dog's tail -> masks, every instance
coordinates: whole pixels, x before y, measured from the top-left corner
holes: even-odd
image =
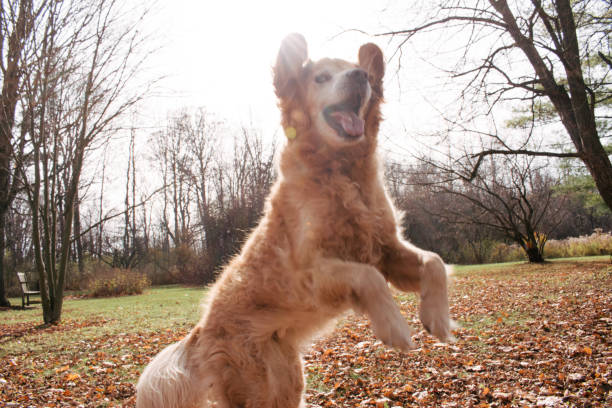
[[[195,382],[197,376],[190,372],[188,361],[188,337],[165,348],[147,365],[140,378],[136,387],[137,391],[136,408],[178,408],[192,405],[198,392]]]

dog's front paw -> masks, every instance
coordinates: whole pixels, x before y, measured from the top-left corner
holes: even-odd
[[[456,326],[449,316],[449,308],[447,286],[448,282],[447,277],[449,269],[438,256],[434,254],[426,262],[424,266],[423,280],[421,291],[421,301],[419,311],[419,317],[426,330],[443,342],[452,342],[454,339],[450,331]]]
[[[407,351],[415,348],[412,338],[413,332],[394,303],[391,307],[376,316],[370,316],[374,333],[376,337],[388,346],[397,348],[403,351]]]
[[[443,342],[452,342],[455,340],[451,332],[456,326],[453,320],[450,319],[449,315],[447,298],[443,297],[426,297],[421,300],[419,315],[421,321],[426,330]]]

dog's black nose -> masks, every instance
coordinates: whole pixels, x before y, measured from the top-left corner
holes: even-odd
[[[352,70],[347,73],[348,78],[356,84],[363,84],[367,83],[368,79],[368,75],[367,72],[362,69],[357,68]]]

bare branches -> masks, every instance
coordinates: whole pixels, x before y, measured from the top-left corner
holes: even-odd
[[[611,60],[607,57],[600,51],[598,51],[598,54],[601,59],[612,69],[612,60]]]
[[[494,155],[531,155],[554,157],[574,157],[582,160],[591,173],[604,200],[612,209],[612,164],[601,142],[598,126],[603,126],[596,119],[609,110],[610,86],[607,80],[612,65],[604,53],[609,52],[609,6],[599,2],[584,2],[531,0],[510,3],[506,0],[490,0],[475,3],[458,0],[451,3],[432,6],[430,18],[410,29],[391,30],[380,35],[401,35],[406,37],[400,47],[409,39],[415,41],[417,34],[426,33],[435,28],[462,35],[465,40],[460,62],[448,71],[453,80],[464,81],[459,98],[459,117],[479,103],[487,117],[507,108],[504,103],[542,103],[546,99],[551,105],[553,114],[546,118],[547,123],[553,117],[561,123],[576,153],[551,152],[547,148],[541,152],[520,148],[509,148],[501,136],[496,138],[503,150],[495,147],[465,157],[477,160],[467,179],[472,179],[479,168],[483,157]],[[608,66],[607,70],[589,69],[594,53]],[[493,36],[473,38],[475,25]],[[533,113],[532,127],[538,124],[539,118]],[[527,144],[531,136],[531,132],[525,135]]]
[[[477,240],[506,240],[513,241],[522,247],[531,261],[541,262],[546,237],[554,231],[564,208],[564,198],[554,193],[557,180],[547,161],[535,156],[503,156],[494,158],[490,156],[482,162],[482,167],[473,180],[453,176],[462,175],[463,169],[438,160],[433,164],[421,162],[408,168],[395,165],[389,172],[393,196],[402,196],[401,190],[396,184],[405,182],[405,200],[399,206],[407,212],[407,229],[413,223],[420,223],[418,214],[425,211],[430,217],[430,222],[437,222],[447,236],[451,230],[463,237],[472,236]],[[448,245],[449,239],[445,238],[445,243],[431,242],[429,247],[439,249],[441,245]],[[465,238],[460,241],[460,248],[465,248]],[[421,208],[415,209],[415,204]]]
[[[122,12],[116,0],[91,0],[93,1],[41,2],[47,6],[42,8],[36,21],[32,21],[32,34],[25,46],[28,51],[27,67],[24,71],[23,86],[19,89],[21,125],[24,141],[20,148],[21,156],[10,157],[20,172],[21,183],[25,186],[31,208],[35,265],[38,272],[43,300],[43,313],[46,324],[60,320],[64,286],[74,234],[80,235],[80,225],[75,224],[76,232],[72,228],[75,211],[79,210],[79,192],[82,169],[95,144],[104,145],[111,125],[144,96],[145,86],[130,96],[128,84],[142,63],[138,56],[140,35],[136,24],[123,24],[129,20]]]
[[[80,236],[83,237],[87,235],[91,231],[97,229],[109,221],[119,217],[124,216],[129,213],[140,207],[144,206],[148,203],[168,186],[162,186],[152,192],[144,197],[142,197],[138,203],[133,203],[127,207],[122,211],[110,212],[106,214],[101,214],[99,219],[80,232]],[[78,238],[76,236],[72,238],[72,242]]]
[[[515,156],[519,155],[564,158],[579,158],[581,157],[579,153],[567,153],[551,152],[537,151],[522,149],[516,150],[494,149],[490,149],[486,150],[483,150],[477,153],[469,155],[472,158],[477,158],[476,162],[473,166],[469,176],[464,178],[468,181],[472,181],[478,173],[485,157],[495,155],[511,155]]]
[[[226,261],[239,247],[247,231],[255,226],[261,215],[266,197],[273,181],[274,171],[273,162],[274,146],[268,147],[264,145],[261,135],[246,126],[234,130],[233,142],[229,146],[220,142],[223,138],[221,132],[229,132],[228,125],[203,109],[179,111],[169,118],[165,129],[153,136],[156,162],[165,184],[161,222],[162,241],[167,243],[169,248],[193,248],[208,261],[199,271],[184,271],[187,280],[209,281],[217,267]]]
[[[450,22],[460,21],[478,24],[482,24],[486,26],[496,26],[502,29],[506,28],[503,22],[495,19],[472,16],[465,16],[456,15],[429,22],[420,26],[414,28],[402,30],[385,32],[376,34],[376,36],[403,35],[409,37],[433,27],[442,26]]]

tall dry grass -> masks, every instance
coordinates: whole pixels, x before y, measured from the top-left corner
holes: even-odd
[[[141,294],[146,288],[150,286],[150,280],[142,273],[136,271],[117,268],[112,268],[105,273],[95,277],[89,283],[87,290],[87,295],[91,297],[106,297]]]
[[[596,229],[592,234],[576,237],[572,237],[560,240],[549,239],[544,248],[544,259],[608,255],[612,256],[612,233]],[[518,244],[509,244],[497,242],[488,247],[485,256],[481,256],[481,263],[496,263],[528,260],[524,251]],[[464,263],[479,263],[475,257],[470,257],[469,251],[465,251],[463,255],[467,262]]]
[[[544,251],[545,257],[550,258],[581,257],[585,256],[608,255],[612,255],[612,232],[604,232],[600,229],[596,229],[592,234],[578,237],[573,237],[562,240],[548,240]]]

